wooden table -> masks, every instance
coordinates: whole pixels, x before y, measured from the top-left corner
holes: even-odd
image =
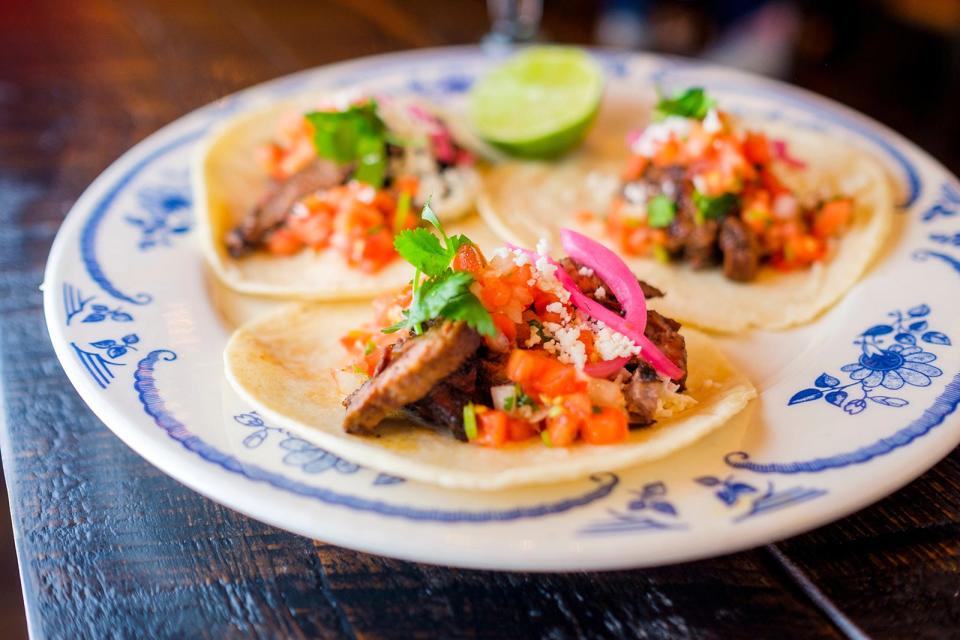
[[[714,560],[649,570],[603,574],[537,575],[451,570],[385,559],[341,549],[285,533],[225,509],[169,479],[124,446],[89,411],[70,386],[53,353],[44,328],[38,287],[47,253],[61,219],[88,183],[128,147],[181,114],[241,87],[293,71],[346,58],[404,48],[475,41],[487,27],[482,2],[339,1],[286,3],[159,1],[6,2],[0,16],[0,374],[3,464],[8,482],[29,624],[34,637],[354,637],[467,636],[818,637],[859,636],[932,638],[960,634],[960,453],[955,451],[929,473],[888,499],[840,522],[786,542]],[[549,13],[546,28],[556,39],[584,41],[589,38],[589,6],[563,16]],[[935,139],[934,122],[915,135]],[[815,85],[824,74],[808,73],[805,82]],[[848,85],[837,84],[839,94],[850,97]]]

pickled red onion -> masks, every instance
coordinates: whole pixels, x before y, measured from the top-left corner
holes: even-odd
[[[786,141],[782,140],[772,140],[771,144],[775,157],[786,165],[796,169],[803,169],[807,166],[805,162],[795,158],[790,153]]]
[[[581,264],[591,269],[610,290],[623,308],[627,320],[636,324],[640,333],[644,332],[647,320],[647,311],[645,297],[635,276],[624,262],[612,251],[600,243],[590,239],[570,229],[562,229],[560,232],[561,244],[568,255]]]
[[[508,249],[522,252],[534,261],[543,257],[556,267],[555,277],[569,294],[574,305],[587,315],[601,322],[630,339],[641,348],[640,358],[644,360],[660,373],[672,379],[680,379],[684,372],[660,351],[644,334],[647,316],[645,297],[635,277],[618,257],[605,247],[575,232],[565,229],[561,231],[561,238],[570,237],[579,245],[572,253],[564,242],[565,248],[572,257],[580,262],[580,257],[586,256],[591,263],[601,265],[601,270],[591,267],[610,289],[625,310],[624,318],[585,295],[559,263],[547,256],[543,256],[531,250],[507,244]],[[584,369],[585,373],[597,377],[607,377],[621,368],[628,362],[629,358],[619,358],[614,360],[589,364]],[[614,281],[614,277],[625,275],[637,289],[631,292],[632,285]],[[620,298],[619,291],[627,291],[626,300]],[[615,262],[613,270],[603,269]],[[604,256],[597,261],[596,256]]]

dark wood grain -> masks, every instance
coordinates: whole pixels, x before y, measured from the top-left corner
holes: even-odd
[[[58,224],[84,187],[125,149],[174,118],[231,91],[296,70],[355,56],[414,47],[473,42],[487,29],[483,3],[382,0],[313,2],[141,1],[7,1],[0,12],[0,378],[3,462],[8,484],[28,614],[35,637],[615,637],[839,637],[862,630],[877,637],[950,637],[960,626],[960,455],[956,452],[921,479],[877,505],[840,522],[777,546],[713,560],[651,570],[602,574],[537,575],[454,570],[396,561],[340,549],[282,532],[224,509],[170,480],[126,448],[88,410],[69,385],[54,356],[43,326],[39,291],[43,265]],[[563,41],[589,42],[593,3],[572,3],[569,12],[549,10],[545,30]]]

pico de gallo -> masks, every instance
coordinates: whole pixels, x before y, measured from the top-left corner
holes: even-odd
[[[653,124],[628,136],[630,156],[622,172],[622,184],[605,217],[606,230],[626,254],[652,257],[661,261],[684,260],[697,269],[721,265],[728,279],[745,282],[753,280],[764,263],[782,271],[805,269],[829,256],[836,241],[850,223],[853,213],[853,199],[841,196],[806,201],[786,187],[776,174],[778,166],[803,171],[806,164],[790,155],[785,141],[769,138],[761,132],[739,129],[733,115],[717,109],[715,101],[702,88],[694,88],[658,102]]]
[[[423,229],[401,232],[394,241],[396,250],[417,268],[417,278],[400,293],[375,303],[373,320],[342,337],[353,370],[366,376],[366,381],[345,400],[344,428],[351,433],[369,433],[386,417],[400,416],[449,432],[462,441],[493,448],[537,437],[550,447],[565,447],[580,441],[597,446],[625,442],[631,430],[690,407],[696,401],[685,393],[687,354],[678,323],[646,308],[646,298],[663,294],[637,279],[613,252],[571,230],[561,232],[567,258],[551,259],[543,242],[534,251],[508,246],[487,256],[465,236],[448,237],[427,207],[422,216],[436,225],[440,238]]]
[[[237,259],[257,249],[278,256],[290,256],[305,250],[338,252],[349,266],[365,273],[375,273],[397,257],[392,240],[402,230],[415,228],[421,223],[418,212],[429,192],[441,194],[435,205],[440,211],[457,213],[472,206],[475,184],[472,154],[456,142],[444,121],[419,104],[366,98],[343,108],[332,108],[293,114],[282,120],[274,140],[256,150],[257,160],[272,184],[256,207],[226,238],[227,251]]]

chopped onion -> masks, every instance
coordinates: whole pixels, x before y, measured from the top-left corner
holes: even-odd
[[[508,399],[515,396],[515,385],[511,384],[493,386],[490,390],[494,407],[500,410],[507,410],[506,403]],[[516,402],[514,401],[512,408],[516,408]]]
[[[623,407],[625,404],[625,400],[618,383],[604,379],[592,378],[588,383],[587,391],[592,404],[603,407]]]

